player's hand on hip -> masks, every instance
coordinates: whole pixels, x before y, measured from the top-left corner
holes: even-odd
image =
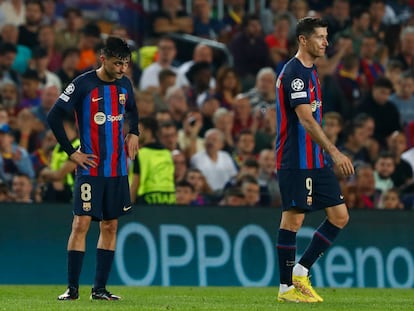
[[[139,138],[137,135],[129,133],[130,134],[127,134],[125,138],[125,142],[127,146],[127,153],[128,157],[132,160],[134,160],[138,152],[139,148]]]
[[[98,159],[98,156],[93,154],[86,154],[82,152],[79,150],[77,150],[77,151],[71,154],[70,159],[71,160],[83,168],[86,169],[93,167],[93,168],[97,166],[97,164],[94,159]]]

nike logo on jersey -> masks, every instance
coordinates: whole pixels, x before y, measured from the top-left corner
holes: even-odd
[[[97,98],[92,98],[92,102],[96,102],[102,99],[103,99],[103,97],[99,97]]]
[[[127,207],[124,206],[123,209],[124,213],[125,212],[129,211],[132,207],[131,205]]]
[[[341,195],[339,196],[341,200],[345,198],[343,197],[345,196]]]

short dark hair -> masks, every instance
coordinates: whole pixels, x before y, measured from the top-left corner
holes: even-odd
[[[126,41],[118,37],[113,36],[109,36],[106,40],[104,47],[102,49],[102,53],[107,57],[114,57],[118,58],[123,59],[131,57],[131,51]]]
[[[328,26],[327,22],[319,18],[307,17],[303,17],[305,18],[300,19],[297,25],[296,30],[296,36],[297,40],[301,35],[308,37],[314,33],[316,28],[327,28]]]
[[[373,88],[377,87],[391,89],[389,90],[393,90],[393,85],[391,81],[388,78],[384,77],[379,77],[374,81]]]
[[[158,128],[158,123],[156,119],[152,117],[144,117],[140,119],[139,122],[144,128],[150,130],[154,138],[156,137],[156,135]]]
[[[62,60],[66,59],[67,57],[72,55],[73,54],[78,54],[76,55],[80,56],[80,50],[76,47],[69,47],[64,50],[63,49],[62,56]]]
[[[12,53],[17,54],[17,48],[15,44],[10,43],[6,42],[2,42],[1,44],[0,42],[0,55],[4,56],[5,55],[9,53]]]
[[[191,190],[193,193],[195,190],[194,186],[189,182],[186,180],[180,180],[182,181],[178,181],[175,186],[176,186],[176,188],[180,187],[192,189]]]

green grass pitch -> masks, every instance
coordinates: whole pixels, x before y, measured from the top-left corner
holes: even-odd
[[[84,286],[80,288],[80,299],[76,301],[57,301],[56,297],[64,291],[65,287],[60,285],[49,286],[27,285],[29,286],[0,285],[0,310],[27,310],[34,311],[79,310],[83,311],[90,310],[120,310],[124,311],[133,310],[163,310],[167,311],[176,310],[218,310],[222,311],[233,310],[259,311],[264,310],[328,310],[332,311],[343,310],[373,311],[382,310],[414,310],[414,289],[336,289],[326,288],[317,290],[325,301],[321,303],[307,304],[285,303],[278,303],[276,298],[277,294],[277,287],[255,288],[231,287],[146,287],[108,286],[109,290],[123,297],[121,301],[89,301],[90,287]]]

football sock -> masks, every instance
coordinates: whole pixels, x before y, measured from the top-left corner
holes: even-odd
[[[109,275],[113,261],[114,257],[114,251],[112,250],[108,250],[97,248],[96,257],[96,272],[94,285],[94,289],[96,289],[105,288],[106,286]]]
[[[285,284],[280,284],[279,291],[280,293],[284,293],[290,290],[294,287],[293,285],[289,286]]]
[[[293,275],[298,276],[307,276],[309,270],[300,264],[298,263],[294,266],[293,271]]]
[[[277,244],[277,249],[279,264],[280,279],[280,283],[288,286],[292,286],[292,270],[295,263],[296,247],[296,232],[291,231],[283,229],[279,229],[279,232]]]
[[[302,266],[309,270],[310,268],[318,258],[322,256],[325,251],[326,251],[333,241],[337,236],[341,230],[340,228],[335,226],[326,219],[319,227],[315,232],[311,242],[302,257],[299,262]]]
[[[81,271],[85,252],[83,251],[70,250],[67,252],[68,262],[68,287],[72,287],[77,288],[79,287],[79,279]]]

